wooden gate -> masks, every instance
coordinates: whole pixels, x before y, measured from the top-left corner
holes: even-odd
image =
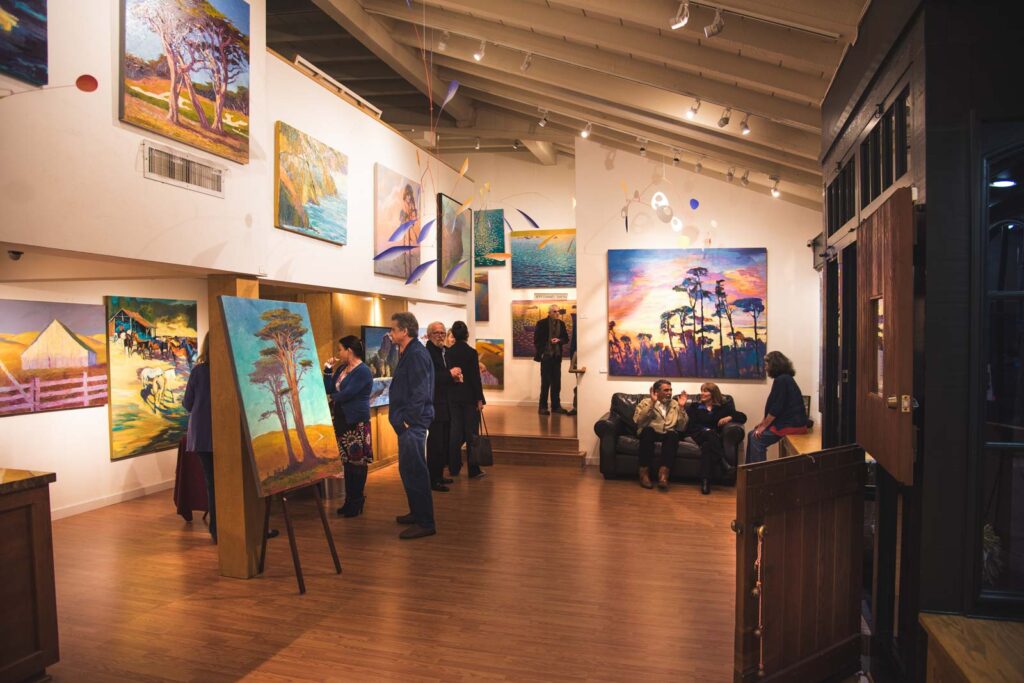
[[[858,446],[847,446],[806,454],[739,467],[737,483],[737,517],[733,527],[737,535],[737,577],[734,681],[812,682],[853,673],[859,669],[862,578],[864,451]]]

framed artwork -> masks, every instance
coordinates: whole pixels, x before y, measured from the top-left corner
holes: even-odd
[[[279,120],[275,125],[275,227],[341,245],[347,244],[348,157],[342,153]]]
[[[391,340],[390,327],[373,326],[361,326],[361,334],[365,355],[365,362],[370,369],[373,377],[373,385],[371,390],[370,407],[380,407],[389,405],[389,394],[391,381],[399,358],[399,350],[397,345]],[[421,332],[426,333],[424,328]]]
[[[475,321],[480,322],[489,322],[489,274],[486,272],[477,272],[474,276]]]
[[[27,83],[41,86],[48,84],[48,25],[47,0],[0,0],[0,72]]]
[[[499,209],[476,211],[474,217],[474,266],[479,267],[504,267],[506,262],[504,257],[505,247],[505,226],[504,211]]]
[[[550,299],[518,300],[512,302],[512,320],[513,358],[533,358],[535,354],[534,333],[537,323],[543,318],[549,316],[550,305],[558,305],[560,310],[560,319],[565,323],[570,341],[573,334],[573,325],[572,314],[576,312],[576,302],[572,300]],[[563,357],[569,358],[569,344],[564,344],[563,349]]]
[[[619,376],[757,379],[765,377],[764,358],[767,341],[767,251],[762,248],[690,249],[608,250],[608,341],[609,375]]]
[[[0,300],[0,417],[27,413],[62,410],[103,405],[108,402],[107,357],[104,306],[16,300]]]
[[[120,120],[244,165],[249,159],[250,4],[245,0],[208,0],[196,3],[186,3],[179,0],[121,0]]]
[[[261,497],[307,485],[343,471],[306,306],[299,303],[221,296],[220,301],[225,323],[229,348],[258,492]]]
[[[473,265],[472,246],[472,211],[468,209],[460,212],[460,203],[440,192],[437,196],[437,274],[439,286],[462,291],[470,291],[472,284]]]
[[[187,430],[188,416],[182,405],[185,388],[198,351],[197,326],[197,305],[195,301],[109,296],[106,301],[106,335],[109,381],[109,414],[111,437],[111,459],[116,460],[175,448]]]
[[[379,254],[392,247],[401,246],[410,248],[383,259],[374,261],[374,273],[407,279],[421,262],[421,255],[418,246],[421,225],[420,216],[421,185],[377,163],[375,169],[374,254]]]
[[[479,357],[482,385],[484,389],[499,390],[504,389],[504,340],[498,339],[476,339],[476,348]]]
[[[574,288],[576,284],[576,229],[558,229],[556,230],[532,230],[514,231],[510,233],[512,261],[511,272],[513,289],[536,288]]]

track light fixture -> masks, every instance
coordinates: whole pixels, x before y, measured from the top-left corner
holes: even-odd
[[[541,119],[537,122],[539,127],[543,128],[547,125],[548,119],[548,110],[541,108],[539,111],[541,115]]]
[[[686,26],[689,20],[689,0],[684,0],[680,5],[675,16],[671,21],[670,26],[671,30],[677,30]]]
[[[582,138],[586,139],[591,135],[592,129],[592,124],[588,121],[580,134]]]
[[[674,148],[672,150],[673,156],[672,163],[673,167],[678,167],[680,160],[679,156],[680,152],[678,149]]]
[[[478,136],[475,140],[475,150],[480,150],[481,148],[481,144],[480,139]]]
[[[771,189],[771,196],[774,198],[779,198],[780,196],[779,184],[780,180],[778,176],[769,176],[769,180],[773,182],[773,185]]]
[[[647,155],[647,148],[646,150],[647,140],[644,138],[637,138],[639,145],[639,154],[641,158],[645,158]]]
[[[729,124],[731,116],[731,107],[726,107],[728,108],[724,109],[720,118],[718,121],[718,127],[723,128]]]
[[[519,148],[519,142],[518,140],[514,140],[512,146],[513,150],[516,150],[516,152]]]
[[[749,184],[749,176],[750,172],[748,168],[743,175],[740,180],[740,182],[743,187],[747,187]]]
[[[447,30],[442,33],[441,37],[438,42],[437,47],[438,52],[444,52],[447,48],[450,35]]]
[[[726,173],[726,178],[727,182],[733,182],[735,175],[735,171],[736,171],[735,167],[730,166]]]
[[[694,167],[694,172],[698,174],[701,174],[703,170],[703,165],[701,160],[699,159],[696,163]]]
[[[717,9],[712,23],[704,27],[704,33],[706,38],[711,38],[721,33],[725,26],[725,23],[723,18],[721,8]]]
[[[741,134],[745,136],[750,135],[750,128],[748,122],[750,114],[748,112],[742,121],[740,126]]]
[[[699,98],[695,98],[694,104],[688,109],[685,115],[688,120],[693,120],[697,114],[700,108],[701,102]]]
[[[485,55],[486,45],[486,40],[481,40],[478,50],[473,53],[474,60],[478,61],[482,61]]]
[[[527,53],[524,58],[520,66],[520,71],[525,73],[529,70],[532,65],[532,53]]]

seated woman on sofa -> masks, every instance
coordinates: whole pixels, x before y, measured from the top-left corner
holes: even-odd
[[[722,428],[729,423],[744,424],[747,416],[737,411],[733,402],[724,398],[720,389],[715,383],[707,382],[701,385],[698,399],[687,405],[687,396],[684,391],[679,399],[680,404],[684,405],[688,418],[687,436],[691,437],[700,447],[701,454],[699,476],[701,483],[701,493],[705,495],[710,494],[710,480],[715,466],[725,458],[725,454],[721,434]]]

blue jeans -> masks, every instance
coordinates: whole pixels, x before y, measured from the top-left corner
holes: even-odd
[[[413,427],[404,431],[398,437],[399,447],[398,462],[399,472],[407,497],[410,511],[419,526],[430,529],[435,528],[429,470],[427,464],[427,430]]]
[[[199,460],[203,470],[206,486],[208,502],[209,531],[214,541],[217,541],[216,511],[215,504],[214,467],[213,452],[196,452],[196,455]]]
[[[780,441],[782,437],[766,430],[759,437],[755,435],[755,430],[748,433],[745,463],[747,464],[765,461],[767,456],[767,448],[772,445]]]

